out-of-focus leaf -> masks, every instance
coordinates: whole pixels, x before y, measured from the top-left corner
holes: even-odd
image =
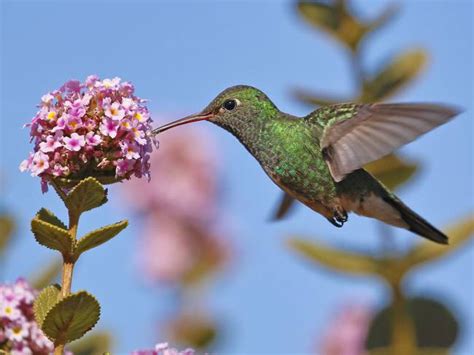
[[[293,96],[301,102],[310,106],[317,106],[315,107],[331,105],[339,103],[351,101],[347,98],[345,98],[325,95],[317,93],[313,93],[303,89],[294,89],[292,92]]]
[[[429,348],[448,348],[453,345],[458,335],[459,329],[459,325],[456,318],[448,308],[438,301],[416,297],[408,300],[406,304],[409,314],[413,320],[415,327],[417,347],[426,349]],[[394,313],[393,305],[383,309],[375,316],[370,325],[366,343],[367,350],[390,346],[391,342],[393,311]]]
[[[167,325],[167,331],[169,334],[169,338],[173,340],[173,342],[177,343],[197,349],[205,349],[215,340],[217,333],[217,326],[212,320],[205,316],[194,313],[190,314],[182,314]]]
[[[35,319],[39,326],[40,329],[47,314],[56,303],[57,303],[60,292],[61,289],[59,285],[55,284],[56,285],[51,285],[43,289],[39,294],[36,299],[34,303],[33,308]]]
[[[100,315],[100,306],[96,298],[84,291],[81,291],[70,295],[60,300],[48,311],[45,317],[41,328],[46,335],[52,340],[70,342],[79,338],[95,326],[99,319]]]
[[[42,289],[48,285],[54,282],[57,277],[60,273],[62,268],[62,259],[57,259],[51,261],[47,266],[42,268],[30,278],[30,283],[34,289]]]
[[[319,1],[298,1],[297,7],[299,12],[304,19],[313,26],[329,34],[349,47],[350,49],[355,50],[367,30],[367,26],[364,25],[351,15],[345,5],[345,1],[336,1],[332,3],[326,3]]]
[[[11,238],[15,229],[15,224],[13,218],[7,215],[0,215],[0,254],[7,245],[7,244]]]
[[[80,254],[86,251],[96,247],[106,242],[114,237],[124,229],[128,226],[128,221],[124,220],[114,224],[108,225],[93,231],[87,234],[78,241],[76,245],[75,253],[75,257],[78,258]]]
[[[66,230],[44,221],[39,218],[39,215],[36,215],[31,222],[31,229],[38,243],[51,249],[57,250],[64,254],[70,254],[74,247],[74,242],[68,231]]]
[[[275,221],[276,220],[280,220],[288,216],[292,209],[294,208],[296,200],[285,192],[284,191],[281,195],[280,201],[278,201],[275,211],[272,214],[271,219]]]
[[[112,337],[110,333],[106,331],[94,331],[92,334],[88,335],[81,339],[67,346],[67,349],[71,351],[75,355],[86,355],[103,354],[109,351],[112,345]]]
[[[394,154],[390,154],[379,160],[370,163],[365,166],[365,168],[391,190],[393,190],[408,181],[415,173],[418,169],[418,164],[408,162],[399,157]]]
[[[400,7],[398,4],[391,3],[373,20],[372,20],[368,26],[368,31],[372,32],[377,30],[389,23],[395,16],[398,12]]]
[[[291,238],[288,242],[289,247],[305,257],[309,260],[332,270],[351,274],[368,275],[373,275],[379,272],[380,265],[378,260],[370,256],[343,251],[327,247],[301,239],[295,238]]]
[[[412,266],[437,259],[457,249],[469,240],[474,236],[474,216],[471,215],[463,219],[452,226],[446,229],[446,234],[449,239],[449,245],[441,245],[427,241],[423,241],[413,249],[411,251],[405,258],[407,264]]]
[[[416,77],[424,67],[427,61],[427,55],[425,51],[421,49],[414,49],[406,52],[392,59],[384,68],[374,75],[373,79],[367,81],[364,87],[364,91],[360,99],[361,102],[372,102],[384,100],[393,95]]]
[[[73,211],[78,215],[84,212],[100,206],[107,202],[107,191],[103,187],[96,179],[89,177],[79,182],[68,194],[65,199],[65,203],[68,208]]]

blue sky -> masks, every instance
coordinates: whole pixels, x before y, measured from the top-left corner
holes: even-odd
[[[92,72],[104,77],[120,76],[136,85],[138,95],[150,99],[150,109],[158,115],[170,117],[200,110],[221,90],[236,83],[253,85],[265,91],[282,110],[301,115],[310,112],[289,94],[296,85],[330,93],[350,94],[351,83],[350,68],[342,49],[324,35],[313,30],[298,18],[292,2],[284,1],[102,1],[30,1],[3,1],[1,11],[1,139],[0,143],[1,205],[16,214],[19,224],[17,239],[10,251],[1,276],[10,281],[21,275],[28,275],[53,255],[35,243],[29,230],[29,220],[40,207],[45,206],[64,217],[63,207],[53,193],[41,195],[38,180],[18,171],[18,165],[30,149],[27,132],[20,127],[31,118],[41,95],[71,78],[83,79]],[[340,276],[312,267],[287,250],[284,243],[289,235],[300,234],[340,246],[375,249],[378,242],[373,221],[353,216],[343,229],[337,229],[303,206],[287,221],[269,224],[268,216],[279,195],[278,188],[271,183],[255,162],[233,137],[216,127],[203,123],[216,138],[223,167],[222,203],[236,230],[232,243],[237,245],[238,257],[231,271],[211,285],[208,295],[210,308],[228,322],[228,333],[219,351],[229,353],[300,353],[310,351],[332,315],[344,304],[359,301],[381,306],[387,301],[387,290],[374,280]],[[372,38],[363,57],[370,68],[401,49],[422,46],[429,51],[431,58],[428,68],[417,82],[397,97],[397,101],[440,101],[459,105],[466,110],[457,119],[402,149],[406,156],[423,161],[423,168],[417,179],[399,193],[405,202],[440,228],[473,210],[473,82],[473,4],[469,1],[402,1],[400,16]],[[114,331],[117,337],[117,351],[122,352],[152,345],[157,341],[154,322],[170,305],[162,290],[150,290],[139,281],[131,252],[136,246],[134,218],[112,187],[109,205],[85,217],[81,222],[82,231],[125,217],[131,218],[131,227],[113,242],[86,255],[77,267],[73,288],[90,290],[103,303],[101,326]],[[454,349],[457,354],[474,353],[474,326],[473,251],[472,242],[467,248],[414,274],[407,282],[407,291],[414,295],[433,295],[444,298],[464,321],[465,331]],[[354,2],[363,15],[377,14],[389,1],[359,1]],[[407,232],[396,231],[400,246],[408,246],[415,238]]]

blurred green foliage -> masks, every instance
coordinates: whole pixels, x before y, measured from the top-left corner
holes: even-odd
[[[13,217],[7,214],[4,214],[0,215],[0,257],[1,257],[10,241],[14,233],[15,229],[15,223]]]
[[[392,297],[390,304],[376,315],[371,325],[366,345],[371,354],[446,354],[456,339],[460,327],[455,317],[447,307],[437,300],[405,297],[403,288],[404,278],[419,266],[436,260],[462,247],[474,234],[474,217],[470,215],[448,227],[445,232],[449,236],[450,246],[443,246],[427,241],[421,241],[405,253],[398,253],[390,248],[377,253],[363,253],[326,246],[321,243],[295,237],[289,239],[288,244],[290,248],[317,266],[348,275],[375,276],[384,281],[391,291]],[[304,89],[295,89],[293,93],[296,99],[311,106],[328,105],[347,101],[367,103],[389,99],[410,84],[421,72],[426,65],[428,58],[426,51],[420,48],[405,50],[380,64],[378,68],[369,71],[362,63],[362,50],[367,44],[368,34],[385,25],[397,13],[397,7],[388,6],[375,20],[364,20],[355,14],[349,1],[341,0],[331,1],[297,1],[298,12],[303,19],[315,28],[326,33],[344,48],[351,64],[356,89],[352,97],[345,97],[335,94],[317,93]],[[395,154],[391,154],[377,161],[368,164],[365,168],[392,190],[407,184],[420,169],[420,161],[410,161]],[[295,202],[290,196],[284,195],[274,213],[274,219],[284,218],[290,211]],[[384,226],[380,237],[386,240],[392,236],[388,235],[388,229]]]

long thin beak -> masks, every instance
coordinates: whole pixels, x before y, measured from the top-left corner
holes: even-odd
[[[156,135],[169,129],[182,125],[190,123],[204,120],[208,120],[214,116],[214,114],[210,113],[197,113],[199,114],[194,114],[172,122],[164,125],[153,130],[152,134]]]

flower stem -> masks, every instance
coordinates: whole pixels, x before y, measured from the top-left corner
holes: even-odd
[[[61,300],[71,294],[71,290],[73,273],[75,262],[74,258],[71,255],[63,254],[63,265],[61,285],[61,295],[60,293]],[[79,220],[80,215],[71,210],[68,211],[69,217],[69,232],[72,238],[75,242],[77,235],[77,231]],[[55,344],[54,355],[63,355],[65,345],[65,341],[61,339],[58,339]]]

